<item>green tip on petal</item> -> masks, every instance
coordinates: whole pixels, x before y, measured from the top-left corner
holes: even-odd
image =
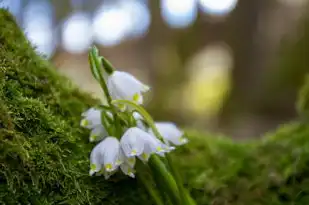
[[[113,165],[109,163],[110,164],[106,164],[105,167],[106,171],[112,171],[113,169]]]
[[[133,156],[132,158],[128,158],[128,161],[131,166],[135,164],[135,158]]]
[[[95,164],[91,164],[90,166],[90,170],[96,170],[96,165]]]
[[[116,161],[116,165],[121,165],[123,162],[124,161],[118,160]]]
[[[161,147],[158,147],[155,149],[159,152],[161,152],[165,150]]]
[[[135,156],[137,153],[137,151],[136,150],[132,150],[131,152],[131,156]]]
[[[91,136],[90,137],[90,142],[92,142],[96,140],[98,136],[94,135],[93,135]]]
[[[133,96],[133,100],[134,102],[138,102],[140,98],[140,95],[137,93],[136,92]]]
[[[148,160],[149,156],[148,154],[144,153],[141,155],[142,159],[146,160],[144,161]]]
[[[81,126],[85,127],[89,125],[89,121],[85,119],[84,118],[81,122]]]

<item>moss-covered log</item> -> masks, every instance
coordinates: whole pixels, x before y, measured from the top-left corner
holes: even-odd
[[[7,11],[0,10],[0,167],[0,204],[111,204],[152,204],[147,197],[138,181],[119,176],[113,177],[114,181],[106,181],[101,177],[88,177],[88,156],[92,146],[88,141],[88,133],[79,127],[80,113],[97,102],[86,94],[81,92],[66,79],[58,75],[50,65],[35,53]],[[236,143],[226,138],[218,136],[203,136],[193,131],[189,132],[191,141],[189,145],[178,149],[173,156],[180,168],[187,184],[199,205],[209,204],[218,205],[275,205],[284,204],[309,205],[309,126],[305,120],[284,125],[276,131],[268,134],[262,140],[244,143]],[[301,99],[298,104],[299,111],[304,116],[308,115],[309,89],[309,81],[301,93]]]

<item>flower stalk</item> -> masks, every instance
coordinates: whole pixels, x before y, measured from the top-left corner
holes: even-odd
[[[171,145],[179,146],[189,142],[183,136],[183,132],[178,129],[173,123],[155,123],[151,116],[141,105],[143,102],[143,93],[148,91],[149,87],[141,82],[129,73],[116,70],[108,60],[98,54],[98,48],[92,47],[89,52],[89,62],[91,71],[95,79],[99,82],[101,86],[107,101],[107,105],[100,105],[96,108],[91,108],[86,112],[82,114],[81,126],[91,130],[90,142],[99,142],[92,151],[90,157],[90,174],[104,175],[107,180],[112,175],[118,170],[121,170],[124,174],[133,178],[135,177],[135,165],[138,159],[141,162],[137,168],[138,177],[144,185],[149,194],[157,205],[169,204],[178,205],[195,205],[194,201],[183,185],[182,180],[177,168],[173,163],[169,153],[176,148]],[[148,172],[148,174],[153,180],[147,180],[147,173],[142,172]],[[163,161],[160,157],[165,157],[166,162]],[[159,186],[159,191],[153,188]],[[156,186],[152,183],[154,181]]]

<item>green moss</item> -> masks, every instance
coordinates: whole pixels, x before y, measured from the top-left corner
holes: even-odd
[[[37,56],[16,25],[8,12],[0,9],[0,154],[0,204],[128,204],[151,204],[138,182],[127,178],[120,175],[113,177],[114,181],[106,181],[101,177],[88,177],[88,156],[93,144],[88,143],[88,132],[79,126],[80,113],[97,102],[87,94],[79,91],[66,79],[58,75],[46,61]],[[208,204],[223,205],[244,205],[309,204],[309,125],[302,121],[287,124],[282,126],[276,131],[268,134],[260,141],[238,143],[221,136],[205,135],[189,130],[190,145],[178,148],[173,156],[181,171],[187,185],[200,205]],[[299,112],[303,114],[308,112],[309,94],[308,96],[309,80],[303,90],[298,104]]]
[[[50,65],[34,52],[31,46],[20,31],[9,13],[0,9],[0,132],[0,204],[126,204],[143,204],[146,199],[142,190],[137,190],[136,181],[126,178],[117,182],[107,182],[100,177],[88,177],[88,170],[89,164],[88,157],[93,144],[88,143],[88,134],[86,130],[80,128],[79,124],[81,112],[97,102],[87,94],[81,92],[70,84],[68,80],[58,75]]]

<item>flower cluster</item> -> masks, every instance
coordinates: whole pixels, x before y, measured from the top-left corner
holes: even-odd
[[[126,109],[122,106],[119,113],[127,117],[127,121],[122,118],[123,123],[121,136],[115,136],[115,132],[111,132],[109,127],[113,128],[114,122],[114,117],[112,113],[103,109],[97,108],[91,108],[82,114],[81,126],[91,130],[89,141],[98,143],[91,152],[90,159],[90,175],[96,174],[100,175],[103,174],[107,180],[108,178],[119,169],[125,174],[131,177],[135,177],[135,171],[134,169],[136,158],[146,163],[152,154],[156,154],[163,157],[167,153],[175,149],[174,146],[185,144],[187,140],[184,136],[183,132],[179,130],[175,124],[168,122],[158,122],[154,124],[163,139],[158,139],[153,130],[145,120],[138,112],[131,109]],[[107,88],[112,100],[127,100],[139,104],[143,104],[143,93],[148,91],[149,87],[144,84],[128,73],[117,71],[113,71],[107,78]],[[105,119],[102,118],[106,118],[113,123],[107,124],[102,123]]]

